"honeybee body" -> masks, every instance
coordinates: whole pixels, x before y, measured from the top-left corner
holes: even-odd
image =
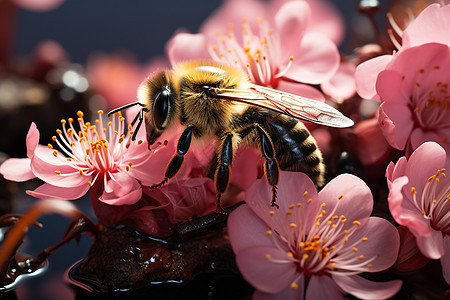
[[[166,168],[164,181],[153,186],[155,188],[162,185],[175,175],[181,167],[184,160],[184,155],[188,152],[192,138],[217,137],[216,149],[218,160],[218,164],[215,174],[215,183],[217,194],[217,202],[219,208],[221,195],[227,190],[234,154],[241,145],[257,146],[265,160],[264,169],[268,183],[272,186],[273,194],[272,205],[276,206],[275,202],[279,173],[279,169],[304,172],[311,177],[317,186],[324,185],[324,166],[321,154],[314,139],[299,118],[322,124],[340,127],[349,126],[351,121],[332,108],[319,102],[252,84],[244,72],[238,69],[213,62],[194,61],[181,64],[172,69],[160,72],[143,81],[138,90],[139,101],[114,110],[111,113],[139,103],[142,107],[136,133],[141,123],[145,121],[148,142],[151,146],[163,132],[176,124],[181,123],[185,128],[179,139],[176,152]]]

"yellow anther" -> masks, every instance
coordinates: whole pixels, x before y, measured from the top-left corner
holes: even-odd
[[[304,259],[308,259],[309,257],[309,255],[308,254],[304,254],[303,257]]]
[[[297,203],[297,207],[301,207],[303,205],[301,203]]]
[[[291,61],[295,60],[294,59],[293,55],[292,57],[291,55],[289,59],[291,60],[289,61]]]
[[[54,149],[53,154],[56,158],[58,153],[56,150],[55,151]]]
[[[57,170],[54,172],[57,174],[61,174],[61,172]]]
[[[298,287],[299,287],[297,283],[292,283],[290,286],[291,289],[298,289]]]
[[[266,235],[270,236],[271,234],[272,236],[272,231],[271,230],[267,230],[266,233]]]
[[[286,211],[286,215],[292,215],[292,211]]]
[[[368,238],[367,237],[363,237],[362,240],[363,242],[368,240]]]
[[[85,114],[81,111],[78,111],[77,114],[78,117],[82,118],[84,115]]]
[[[320,238],[320,236],[319,235],[315,235],[313,238],[313,240],[319,240]]]
[[[57,128],[56,133],[60,135],[61,133],[62,135],[62,132],[59,128],[58,130]]]
[[[364,259],[364,255],[361,255],[357,258],[361,260],[362,259]]]
[[[265,257],[266,259],[270,259],[271,257],[271,255],[270,254],[266,254]]]
[[[353,221],[353,224],[359,226],[362,224],[360,222],[356,220],[357,221]]]
[[[357,252],[358,250],[358,248],[354,247],[353,246],[352,251]]]
[[[273,211],[271,211],[268,213],[272,216],[276,213]]]
[[[329,262],[328,265],[332,268],[330,269],[335,269],[335,264],[333,262]]]
[[[73,123],[73,118],[69,118],[68,121],[69,123]]]
[[[342,194],[338,196],[338,198],[339,200],[343,198],[343,195]]]
[[[296,205],[292,204],[288,206],[289,209],[293,209],[295,206]]]
[[[372,264],[368,264],[367,266],[368,268],[372,268],[374,266]]]
[[[303,194],[303,197],[305,197],[309,194],[308,193],[306,190]]]
[[[289,257],[293,257],[293,253],[292,252],[288,252],[287,254]]]
[[[310,204],[312,202],[312,198],[308,199],[307,203]]]
[[[291,228],[295,228],[298,226],[294,223],[290,223],[289,226]]]
[[[60,121],[62,124],[66,124],[66,120],[65,119],[61,119]]]
[[[103,110],[98,110],[97,113],[101,115],[104,113]]]
[[[80,174],[80,175],[84,175],[84,171],[81,169],[79,170]]]
[[[49,149],[53,149],[53,147],[49,142],[48,147]]]

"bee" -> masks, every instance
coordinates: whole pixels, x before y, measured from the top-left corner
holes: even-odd
[[[176,152],[168,163],[163,180],[150,188],[156,188],[162,186],[179,171],[193,139],[217,137],[216,152],[218,161],[214,176],[217,206],[221,209],[221,198],[228,186],[234,155],[239,146],[244,145],[257,146],[265,160],[264,167],[265,176],[272,189],[272,197],[271,206],[277,206],[276,199],[279,170],[300,171],[306,173],[318,187],[323,186],[325,168],[321,153],[315,141],[301,120],[336,127],[350,127],[354,122],[332,107],[321,102],[251,83],[245,72],[237,68],[210,61],[191,61],[177,65],[171,70],[164,70],[144,80],[138,89],[138,101],[112,110],[108,115],[135,105],[142,106],[132,125],[139,120],[132,138],[134,140],[141,125],[145,120],[146,134],[149,148],[163,132],[176,124],[181,123],[184,129],[178,141]]]

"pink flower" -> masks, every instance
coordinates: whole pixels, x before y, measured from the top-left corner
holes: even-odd
[[[342,299],[341,291],[360,298],[371,299],[379,299],[391,297],[400,289],[401,281],[379,282],[371,282],[357,275],[363,272],[376,272],[387,269],[396,261],[399,245],[399,237],[396,228],[386,220],[376,217],[370,217],[373,203],[371,192],[364,182],[352,175],[346,174],[336,177],[317,194],[314,184],[304,173],[281,172],[278,197],[279,209],[270,208],[271,190],[264,180],[257,181],[247,192],[246,205],[237,208],[229,217],[228,225],[231,244],[236,255],[237,264],[244,278],[257,289],[254,297],[260,299]]]
[[[443,148],[434,142],[427,142],[416,149],[408,159],[401,157],[396,164],[391,163],[387,168],[386,175],[390,191],[388,199],[391,213],[397,223],[407,227],[415,237],[418,246],[423,255],[431,259],[441,259],[445,280],[450,284],[450,247],[450,205],[450,177],[446,177],[445,168],[449,167],[450,161]]]
[[[335,44],[327,37],[315,31],[309,31],[309,24],[312,17],[309,5],[302,1],[291,1],[282,5],[273,17],[269,6],[257,1],[236,1],[230,0],[225,3],[224,7],[205,23],[202,33],[196,34],[180,33],[171,40],[168,46],[168,55],[172,64],[186,59],[206,59],[211,58],[216,61],[237,66],[247,71],[251,81],[257,84],[311,97],[316,97],[319,93],[308,86],[297,83],[319,84],[328,81],[335,73],[339,65],[339,54]],[[211,28],[217,28],[220,23],[225,33],[218,32],[215,36],[210,33]],[[243,19],[246,12],[250,15]],[[261,18],[255,18],[258,13]]]
[[[399,53],[411,47],[419,46],[428,43],[438,43],[446,45],[450,44],[447,32],[450,28],[449,18],[450,12],[450,5],[441,6],[438,4],[432,4],[422,11],[418,17],[403,31],[394,24],[393,25],[398,34],[402,36],[402,45],[398,47]],[[355,74],[356,82],[356,90],[362,98],[380,100],[377,91],[376,84],[379,73],[387,68],[396,55],[382,55],[364,62],[358,66]],[[393,22],[390,17],[391,23]]]
[[[132,127],[128,127],[128,131],[123,117],[118,114],[114,115],[106,127],[103,126],[103,112],[99,110],[99,117],[94,124],[84,121],[83,114],[80,110],[78,114],[79,131],[74,127],[72,118],[61,120],[62,130],[57,130],[57,136],[53,136],[53,142],[59,147],[60,151],[54,150],[52,143],[47,147],[39,145],[39,132],[33,122],[27,136],[27,159],[10,159],[1,164],[0,171],[6,179],[17,181],[24,181],[37,177],[46,182],[33,191],[26,191],[29,195],[39,198],[53,198],[67,200],[73,200],[81,197],[94,185],[101,186],[103,192],[98,199],[110,205],[133,204],[141,198],[142,192],[141,185],[150,185],[162,179],[166,161],[173,154],[174,148],[169,146],[149,151],[146,143],[141,140],[131,141]]]
[[[430,43],[406,49],[395,56],[385,70],[380,73],[377,79],[377,91],[382,101],[379,111],[379,122],[384,135],[391,146],[400,150],[407,147],[407,155],[426,141],[434,141],[440,144],[445,148],[450,150],[450,93],[448,87],[450,83],[450,74],[446,71],[450,66],[450,48],[446,45],[434,43]]]

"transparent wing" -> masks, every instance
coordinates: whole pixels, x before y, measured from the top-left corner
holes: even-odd
[[[354,125],[353,121],[345,116],[339,111],[328,105],[319,101],[292,94],[253,84],[251,84],[251,88],[248,90],[222,89],[214,89],[215,94],[219,97],[258,106],[284,114],[297,119],[304,120],[323,125],[342,128]]]

